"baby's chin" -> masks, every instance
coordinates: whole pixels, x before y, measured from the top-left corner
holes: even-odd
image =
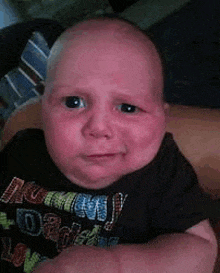
[[[149,148],[145,151],[137,153],[128,153],[110,158],[103,158],[97,157],[90,159],[78,158],[70,164],[72,159],[64,162],[58,162],[57,166],[66,177],[74,184],[80,187],[88,189],[93,190],[103,189],[113,184],[123,177],[130,174],[135,172],[141,169],[147,165],[153,160],[157,153],[159,148],[159,142],[155,146]]]
[[[106,188],[109,186],[110,186],[119,180],[123,175],[122,174],[120,175],[114,175],[106,177],[97,177],[92,178],[82,177],[78,178],[72,175],[66,175],[70,182],[80,187],[91,190],[97,190]]]
[[[64,173],[64,174],[68,179],[70,182],[80,187],[91,190],[97,190],[106,188],[110,186],[118,181],[123,177],[139,170],[149,164],[149,159],[146,163],[146,161],[141,164],[137,164],[123,169],[121,165],[120,172],[116,167],[114,171],[108,169],[106,170],[101,168],[95,168],[95,171],[81,172],[74,172],[74,174],[70,173]]]
[[[115,183],[123,177],[132,173],[139,170],[148,164],[152,160],[147,160],[134,164],[134,159],[131,165],[125,166],[126,162],[122,162],[125,164],[118,164],[117,166],[113,166],[109,167],[109,166],[96,165],[88,167],[89,166],[83,166],[84,168],[78,166],[73,169],[68,169],[68,171],[66,166],[64,169],[60,168],[61,171],[68,180],[75,185],[76,185],[85,189],[93,190],[97,190],[106,188],[110,186]]]

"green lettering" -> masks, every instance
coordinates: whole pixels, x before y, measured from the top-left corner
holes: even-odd
[[[62,209],[63,209],[68,212],[72,211],[71,210],[71,207],[74,200],[77,194],[78,193],[71,192],[67,192],[66,194],[62,192],[58,192],[52,191],[48,193],[44,201],[44,204],[48,206],[57,208],[61,210]]]
[[[34,252],[31,257],[31,252],[29,248],[26,253],[26,256],[24,264],[24,272],[27,273],[31,273],[33,270],[36,264],[39,262],[40,258],[40,254],[35,252]]]
[[[57,193],[54,191],[50,191],[47,195],[44,201],[44,204],[48,206],[52,206],[53,202],[53,196]]]
[[[83,245],[84,242],[86,242],[86,245],[97,245],[98,241],[98,234],[101,227],[102,226],[95,225],[92,231],[89,230],[85,230],[78,234],[75,240],[74,245]]]
[[[9,229],[10,225],[14,225],[15,224],[14,220],[8,220],[7,217],[6,213],[2,212],[0,212],[0,223],[3,227],[5,229]]]
[[[64,208],[65,206],[66,208],[67,209],[63,209],[65,210],[69,212],[70,212],[71,205],[73,201],[76,194],[77,193],[69,192],[65,194],[58,192],[60,193],[57,193],[54,197],[54,207],[60,209],[60,210]],[[67,206],[66,204],[67,202]],[[68,209],[70,210],[67,210]]]
[[[88,238],[86,245],[95,246],[98,244],[98,234],[100,230],[101,227],[97,225],[96,224],[90,234],[87,235],[87,240]]]
[[[72,211],[71,210],[71,207],[74,200],[77,194],[73,192],[70,192],[66,194],[67,198],[64,205],[64,210],[68,212]]]

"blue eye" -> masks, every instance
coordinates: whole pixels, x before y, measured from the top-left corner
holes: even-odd
[[[85,103],[83,99],[77,96],[69,96],[65,98],[65,103],[66,107],[71,108],[80,108],[85,107]]]
[[[120,106],[120,110],[125,113],[134,113],[138,111],[138,108],[136,106],[127,104],[121,104]]]

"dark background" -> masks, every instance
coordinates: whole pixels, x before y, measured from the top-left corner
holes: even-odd
[[[167,102],[176,104],[189,105],[193,105],[212,108],[220,108],[220,18],[220,0],[192,0],[180,9],[150,27],[145,29],[156,43],[163,56],[165,64],[165,86],[164,91]],[[66,9],[62,9],[59,14],[59,6],[55,17],[52,16],[52,20],[56,19],[59,23],[51,23],[45,19],[41,22],[30,16],[31,8],[31,3],[41,4],[45,2],[39,0],[27,1],[9,0],[17,9],[23,25],[6,27],[0,30],[0,77],[17,65],[20,55],[31,32],[37,29],[42,29],[50,43],[53,42],[63,29],[73,22],[88,16],[89,11],[94,9],[92,6],[85,10],[80,15],[69,20],[71,16]],[[112,7],[112,12],[123,17],[123,11],[129,8],[133,4],[142,1],[132,0],[109,0],[108,2]],[[98,1],[104,9],[106,6],[107,1]],[[48,6],[48,14],[50,12]],[[47,13],[47,9],[43,12]]]

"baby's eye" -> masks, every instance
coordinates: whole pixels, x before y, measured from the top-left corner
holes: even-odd
[[[80,108],[85,107],[85,101],[81,98],[77,96],[69,96],[65,98],[65,103],[66,107],[71,108]]]
[[[134,106],[135,105],[125,104],[121,104],[119,107],[120,110],[125,113],[136,113],[138,111],[138,107]]]

